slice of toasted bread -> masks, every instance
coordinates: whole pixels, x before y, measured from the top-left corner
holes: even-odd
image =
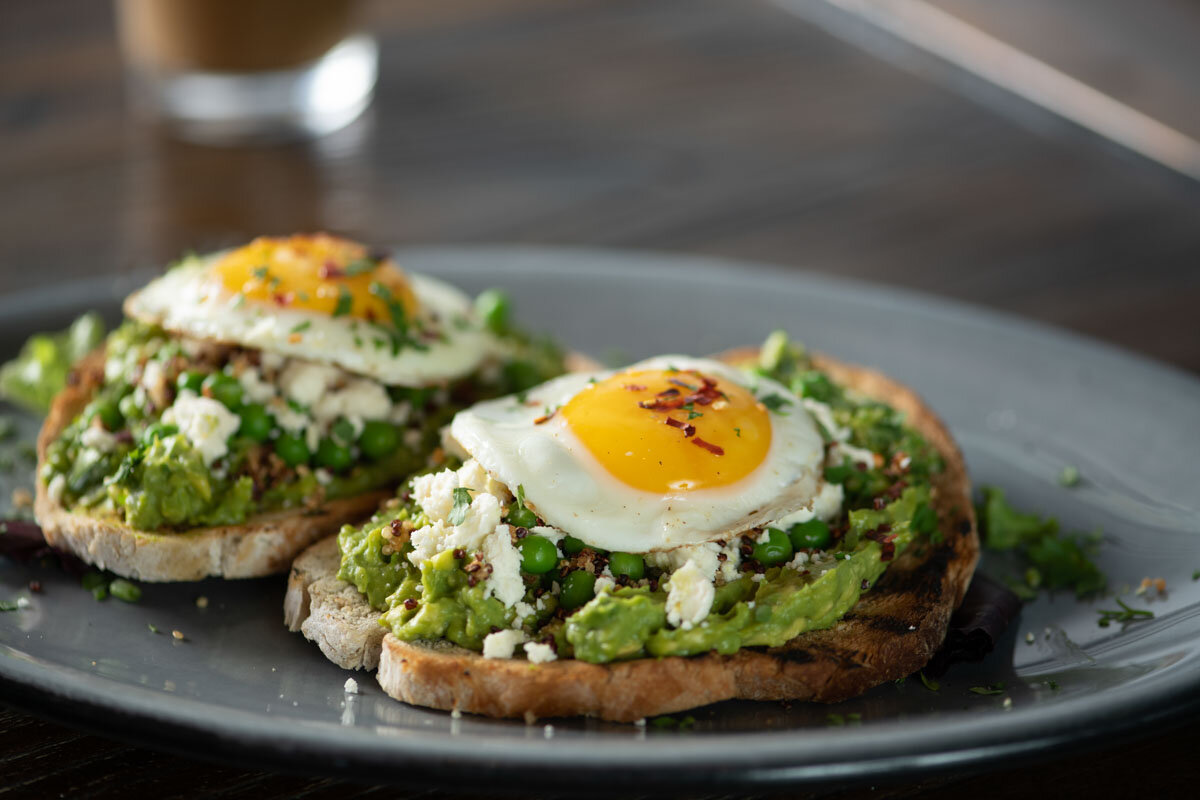
[[[239,525],[208,527],[180,533],[158,533],[135,530],[118,520],[96,517],[68,510],[53,499],[40,479],[36,485],[35,514],[48,545],[73,553],[102,569],[143,581],[194,581],[208,577],[247,578],[283,572],[306,546],[338,530],[345,523],[360,520],[372,512],[390,493],[382,490],[326,503],[318,509],[287,510],[258,515]],[[103,379],[103,350],[96,350],[78,364],[67,388],[56,397],[37,440],[39,471],[45,461],[47,448],[83,409]]]
[[[941,644],[952,612],[962,602],[980,553],[966,467],[954,440],[936,415],[911,390],[877,372],[815,356],[816,365],[841,384],[894,406],[943,456],[947,468],[933,480],[933,503],[939,515],[942,541],[907,549],[841,621],[829,629],[806,633],[777,648],[746,648],[731,656],[713,654],[684,658],[643,659],[599,665],[569,659],[536,665],[524,659],[494,660],[445,642],[403,642],[390,635],[382,637],[378,680],[389,696],[417,705],[504,717],[545,717],[587,715],[620,722],[674,712],[728,699],[839,701],[921,669]],[[756,348],[727,352],[720,357],[734,364],[756,360]],[[364,651],[349,660],[367,663],[375,660],[373,640],[363,642]],[[376,620],[361,595],[357,595],[363,625]],[[313,626],[336,625],[332,615]],[[304,600],[291,599],[289,607],[300,608]],[[313,615],[323,605],[313,596]],[[333,573],[338,564],[326,550]]]

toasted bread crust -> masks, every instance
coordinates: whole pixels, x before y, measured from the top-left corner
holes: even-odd
[[[492,660],[445,642],[403,642],[387,634],[379,658],[379,683],[390,696],[412,704],[503,717],[593,716],[621,722],[683,710],[727,699],[841,701],[884,682],[906,676],[922,667],[940,646],[953,610],[961,603],[979,557],[979,546],[967,472],[962,456],[945,426],[913,391],[879,373],[817,356],[813,361],[839,383],[891,404],[943,455],[947,468],[933,479],[933,503],[939,515],[943,541],[906,550],[843,619],[832,628],[804,634],[778,648],[748,648],[728,657],[714,654],[685,658],[641,659],[598,666],[572,659],[535,665],[524,659]],[[756,348],[726,352],[719,357],[734,364],[756,359]]]
[[[106,519],[69,511],[48,495],[47,487],[39,480],[36,487],[35,515],[50,546],[72,552],[89,563],[127,577],[151,582],[200,580],[207,577],[250,578],[281,572],[288,568],[296,554],[315,541],[337,531],[342,524],[364,518],[391,494],[384,490],[325,503],[321,508],[310,510],[287,510],[258,515],[239,525],[202,528],[180,533],[157,533],[134,530],[117,519]],[[45,461],[47,448],[83,409],[103,379],[104,351],[99,349],[86,356],[74,370],[71,384],[55,398],[37,443],[39,473]]]

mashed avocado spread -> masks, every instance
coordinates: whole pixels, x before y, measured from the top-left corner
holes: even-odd
[[[527,388],[562,372],[561,354],[551,342],[531,338],[509,326],[503,297],[485,292],[481,316],[503,346],[503,358],[450,385],[419,388],[388,386],[328,366],[277,356],[262,351],[185,339],[141,322],[127,321],[106,338],[104,365],[80,376],[92,393],[88,405],[49,446],[39,475],[51,497],[67,508],[99,516],[114,516],[137,530],[169,532],[204,526],[239,524],[254,514],[286,508],[317,507],[323,502],[393,486],[425,465],[438,444],[438,430],[457,410],[475,401]],[[302,391],[313,396],[302,403]]]
[[[833,626],[882,575],[892,560],[920,536],[937,535],[938,518],[930,503],[930,475],[942,469],[940,456],[888,406],[845,390],[811,365],[803,350],[778,333],[765,343],[757,370],[791,388],[816,419],[826,444],[825,486],[813,511],[792,515],[767,528],[751,530],[737,541],[688,546],[666,553],[617,553],[598,550],[543,524],[524,503],[522,486],[510,495],[492,485],[473,460],[458,470],[453,506],[445,520],[433,519],[418,500],[431,480],[419,476],[363,527],[344,526],[338,538],[342,559],[339,577],[353,584],[383,616],[380,622],[401,640],[446,640],[492,657],[509,657],[518,643],[532,662],[571,657],[596,664],[634,658],[735,652],[744,647],[780,645],[804,632]],[[459,531],[475,514],[497,530],[475,547],[453,547],[455,533],[437,540],[452,545],[429,553],[429,531]],[[697,597],[707,601],[702,618],[681,621],[678,608]],[[487,504],[479,498],[491,492],[504,498],[502,525],[499,509],[486,519]]]

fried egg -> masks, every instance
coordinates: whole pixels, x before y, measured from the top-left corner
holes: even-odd
[[[449,429],[450,441],[478,461],[489,474],[515,492],[521,486],[528,505],[546,522],[594,546],[608,550],[641,553],[729,538],[811,506],[819,490],[824,450],[822,437],[799,399],[776,381],[742,372],[718,361],[663,355],[615,372],[564,375],[519,396],[480,403],[457,414]]]
[[[427,276],[405,273],[387,257],[372,256],[362,244],[319,233],[282,238],[262,237],[241,248],[208,256],[188,258],[126,300],[126,315],[182,336],[255,348],[297,358],[332,364],[390,385],[423,386],[461,377],[476,369],[495,349],[495,342],[474,317],[470,298],[454,287]]]

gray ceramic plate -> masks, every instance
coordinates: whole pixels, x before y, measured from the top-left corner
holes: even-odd
[[[403,705],[384,697],[368,676],[358,675],[362,696],[343,695],[344,673],[281,624],[282,579],[146,587],[140,604],[98,603],[58,572],[0,562],[0,600],[23,596],[32,576],[46,585],[27,611],[0,614],[0,684],[4,701],[151,746],[265,766],[397,781],[612,790],[621,785],[742,785],[866,778],[986,762],[1092,742],[1188,709],[1200,701],[1200,584],[1191,578],[1200,563],[1200,382],[1179,372],[1076,337],[985,311],[897,291],[704,259],[549,249],[441,248],[405,251],[403,264],[448,278],[471,290],[502,284],[514,294],[521,320],[558,333],[572,346],[599,356],[616,351],[631,359],[668,351],[699,354],[759,341],[776,325],[815,348],[884,370],[918,388],[944,416],[962,444],[977,484],[1001,484],[1018,506],[1055,513],[1067,528],[1104,531],[1103,566],[1117,590],[1149,576],[1166,578],[1170,594],[1147,605],[1155,618],[1127,627],[1097,627],[1097,608],[1112,607],[1112,599],[1081,603],[1068,596],[1043,597],[1031,605],[985,663],[952,669],[936,694],[915,681],[883,686],[837,708],[727,702],[694,712],[695,726],[686,732],[558,720],[550,727],[448,715]],[[128,282],[63,286],[0,301],[0,342],[11,351],[31,329],[57,327],[85,308],[99,305],[113,316]],[[1055,478],[1066,464],[1078,466],[1084,481],[1068,491]],[[968,687],[1001,681],[1009,687],[1002,696],[976,696]],[[862,715],[861,725],[830,727],[829,712]],[[186,642],[150,632],[148,625],[186,633]]]

